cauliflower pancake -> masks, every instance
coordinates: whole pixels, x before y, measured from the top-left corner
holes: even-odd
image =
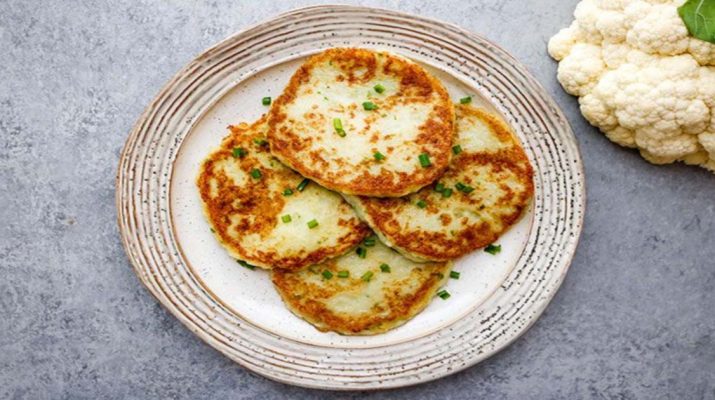
[[[346,194],[393,197],[402,196],[416,191],[437,179],[448,166],[454,126],[454,109],[447,92],[440,82],[418,65],[408,60],[389,53],[353,48],[333,48],[311,57],[296,71],[282,95],[275,101],[269,116],[270,129],[268,135],[272,153],[280,160],[303,175],[330,189]]]
[[[452,266],[451,262],[417,263],[408,259],[373,238],[365,240],[370,246],[361,245],[358,249],[338,258],[295,272],[274,269],[271,274],[274,285],[289,309],[321,331],[332,331],[347,335],[371,335],[385,332],[406,322],[426,307],[446,280]]]
[[[243,124],[230,127],[231,134],[224,139],[219,149],[210,154],[203,163],[197,182],[206,215],[217,238],[232,256],[254,265],[269,269],[275,267],[293,270],[321,262],[328,258],[341,255],[353,247],[369,234],[369,229],[357,217],[353,210],[340,196],[313,183],[300,184],[305,179],[283,165],[270,155],[265,138],[267,124],[263,118],[251,125]]]
[[[482,110],[466,105],[456,105],[456,135],[453,160],[445,173],[436,183],[404,198],[376,198],[345,196],[359,214],[376,232],[385,243],[416,261],[454,259],[493,242],[507,229],[518,220],[533,195],[532,168],[518,141],[509,128],[501,119]]]

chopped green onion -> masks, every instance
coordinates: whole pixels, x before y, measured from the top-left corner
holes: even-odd
[[[272,100],[271,97],[263,97],[262,99],[262,103],[265,107],[266,106],[270,105]]]
[[[254,144],[258,145],[259,146],[264,146],[268,144],[267,140],[266,140],[262,138],[254,138],[253,140]]]
[[[240,158],[244,157],[247,153],[247,151],[243,148],[239,148],[233,148],[232,153],[234,158]]]
[[[326,279],[330,280],[333,276],[332,272],[327,270],[325,270],[322,272],[322,276]]]
[[[373,154],[375,155],[373,155],[376,161],[381,161],[385,159],[385,156],[383,154],[378,151]]]
[[[333,121],[333,125],[336,130],[342,130],[343,128],[343,126],[340,118],[334,118]]]
[[[313,219],[307,223],[307,226],[311,229],[312,229],[318,226],[320,224],[316,221],[318,220]]]
[[[363,242],[364,246],[368,247],[372,247],[375,246],[376,242],[376,240],[374,236],[373,236],[366,238]]]
[[[490,254],[495,255],[501,252],[502,247],[499,245],[489,244],[489,245],[485,247],[484,251]]]
[[[456,271],[450,271],[450,278],[455,279],[459,279],[460,277],[460,273]]]
[[[435,192],[439,192],[440,193],[444,191],[445,187],[443,183],[440,182],[435,185],[434,190]]]
[[[431,161],[430,163],[429,155],[427,153],[423,153],[418,156],[420,164],[423,168],[427,168],[427,167],[431,166]]]
[[[288,214],[284,215],[281,218],[284,223],[288,223],[292,221],[292,219],[290,215]]]
[[[371,111],[371,110],[375,110],[379,107],[377,105],[372,102],[367,101],[369,102],[364,102],[362,103],[364,110]]]
[[[468,96],[461,98],[460,101],[461,104],[468,104],[472,102],[472,98],[471,96]]]
[[[289,196],[293,194],[293,190],[289,188],[287,188],[283,191],[283,195],[285,196]]]
[[[304,190],[309,183],[311,181],[308,179],[304,179],[298,184],[297,189],[297,190],[301,192],[304,191]]]
[[[381,94],[385,91],[385,87],[383,85],[379,84],[378,84],[374,86],[375,93],[376,92]]]
[[[385,273],[390,273],[391,271],[390,266],[388,264],[384,263],[380,265],[380,270]]]
[[[357,247],[356,252],[356,253],[359,257],[364,259],[366,256],[367,251],[365,248],[361,247]]]
[[[333,125],[336,132],[339,136],[344,137],[346,136],[346,133],[343,127],[342,122],[340,118],[334,118],[333,121]]]
[[[454,155],[457,155],[462,152],[462,150],[461,145],[456,145],[452,147],[452,151]]]
[[[210,228],[210,231],[213,233],[217,232],[212,228]]]
[[[361,278],[363,281],[368,282],[370,281],[373,276],[373,272],[372,271],[368,271],[362,275]]]
[[[262,174],[260,170],[256,168],[254,168],[250,173],[253,178],[256,179],[260,179],[262,176]]]
[[[437,296],[438,296],[444,300],[449,299],[447,298],[451,297],[450,293],[447,290],[443,289],[438,292],[437,291]]]
[[[460,182],[458,182],[455,186],[457,190],[458,190],[464,193],[469,193],[473,191],[474,189],[474,188],[468,185],[466,185]]]
[[[255,270],[256,267],[253,265],[249,264],[246,262],[242,260],[237,260],[238,263],[245,268],[249,269],[250,270]]]
[[[337,272],[337,276],[340,278],[348,278],[349,276],[349,271],[345,270]]]
[[[427,204],[424,200],[420,200],[416,202],[416,205],[420,208],[424,208],[428,205]]]
[[[445,188],[441,193],[443,198],[448,198],[452,195],[453,191],[451,188]]]

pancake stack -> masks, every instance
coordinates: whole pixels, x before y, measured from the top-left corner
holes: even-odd
[[[508,126],[496,116],[466,104],[454,105],[443,85],[419,65],[394,54],[354,48],[332,48],[309,58],[293,75],[281,96],[274,101],[269,112],[256,122],[231,126],[229,136],[203,162],[197,182],[207,219],[221,244],[242,264],[270,270],[274,285],[289,310],[321,330],[348,335],[374,335],[400,326],[426,307],[435,295],[447,299],[450,294],[441,289],[450,274],[453,260],[496,241],[523,214],[533,194],[532,170],[525,153]]]

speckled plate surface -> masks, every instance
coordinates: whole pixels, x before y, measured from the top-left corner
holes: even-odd
[[[117,204],[119,224],[125,249],[142,283],[173,314],[208,344],[247,368],[272,379],[301,386],[329,389],[372,389],[398,387],[432,380],[468,367],[501,350],[529,328],[545,308],[564,278],[581,232],[585,200],[582,165],[573,134],[559,109],[523,66],[498,47],[480,37],[449,24],[391,11],[347,6],[320,6],[296,10],[234,35],[201,54],[170,81],[142,115],[132,131],[121,156],[117,180]],[[319,332],[289,312],[272,287],[267,272],[242,268],[216,243],[202,214],[199,196],[194,183],[201,159],[227,134],[226,125],[252,121],[268,110],[259,101],[265,96],[276,97],[304,57],[337,45],[386,49],[423,64],[444,82],[454,99],[473,94],[475,103],[502,115],[518,134],[535,168],[535,198],[525,217],[499,240],[503,250],[497,257],[478,251],[457,261],[455,268],[462,278],[448,282],[449,300],[435,299],[425,311],[401,327],[380,336],[351,337]]]

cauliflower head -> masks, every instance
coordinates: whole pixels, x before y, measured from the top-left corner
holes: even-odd
[[[576,7],[572,24],[551,38],[548,45],[549,54],[559,62],[557,78],[566,92],[579,97],[580,110],[587,120],[602,131],[611,141],[624,146],[638,149],[645,159],[658,165],[678,161],[701,166],[715,173],[715,45],[689,36],[687,29],[676,10],[685,0],[582,0]]]

